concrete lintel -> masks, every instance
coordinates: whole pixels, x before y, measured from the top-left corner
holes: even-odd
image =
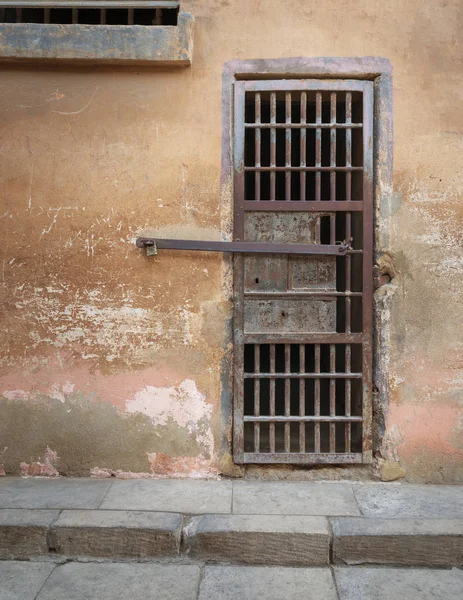
[[[188,66],[192,63],[194,17],[188,13],[180,13],[177,26],[121,26],[69,24],[64,25],[23,23],[0,24],[0,62],[27,62],[31,61],[69,63],[100,64],[118,64],[164,66]]]
[[[297,78],[301,77],[308,78],[340,78],[373,79],[379,76],[392,73],[392,67],[390,62],[387,58],[379,57],[295,57],[297,58],[277,59],[233,60],[224,63],[224,76],[232,76],[238,79],[248,79],[255,76],[261,79],[265,77],[270,78],[277,78],[283,76],[287,78],[293,76]]]

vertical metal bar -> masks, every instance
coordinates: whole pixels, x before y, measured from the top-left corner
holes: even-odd
[[[239,463],[243,462],[244,444],[244,422],[243,418],[244,398],[244,348],[242,328],[237,328],[244,322],[242,302],[240,302],[240,286],[236,285],[234,299],[234,320],[237,325],[234,331],[234,369],[233,420],[233,454],[235,462]],[[234,256],[234,284],[239,283],[242,279],[242,267],[243,261],[242,257]]]
[[[363,295],[362,300],[363,322],[363,346],[362,350],[363,370],[363,399],[362,446],[363,460],[371,463],[372,455],[372,434],[371,430],[372,410],[372,361],[373,293],[373,158],[372,150],[373,146],[373,82],[364,82],[363,99],[363,200],[364,204],[363,217]]]
[[[271,127],[270,134],[270,166],[275,168],[276,164],[276,129]],[[273,91],[270,96],[270,123],[275,125],[276,121],[276,95]],[[275,171],[270,171],[270,200],[276,200],[276,175]]]
[[[347,378],[345,381],[345,415],[349,417],[351,416],[351,379]],[[351,450],[351,423],[346,421],[345,428],[345,452],[350,454]],[[346,343],[345,352],[345,373],[351,373],[351,345]]]
[[[102,25],[106,24],[106,10],[105,8],[101,8],[100,11],[100,24]]]
[[[76,7],[72,8],[72,24],[77,24],[78,22],[78,8],[74,8]]]
[[[155,20],[154,24],[157,25],[162,25],[162,9],[158,8],[155,11]]]
[[[235,463],[242,463],[244,451],[244,423],[243,419],[244,403],[244,279],[244,258],[235,254],[233,261],[234,307],[234,375],[233,412],[233,450]],[[234,186],[234,232],[233,237],[236,242],[244,239],[244,213],[242,208],[244,199],[244,132],[245,98],[244,82],[237,81],[234,87],[234,129],[233,152]]]
[[[299,413],[301,417],[305,416],[305,388],[306,382],[304,378],[299,379]],[[299,447],[301,453],[305,453],[305,423],[301,422],[299,426]],[[305,373],[305,345],[300,343],[299,350],[299,370],[300,374]]]
[[[270,416],[273,417],[275,416],[275,379],[270,377]],[[271,421],[269,428],[269,445],[271,453],[275,453],[275,423]],[[270,374],[275,374],[275,344],[270,344]]]
[[[337,94],[333,91],[330,96],[330,100],[331,104],[330,109],[330,122],[331,126],[330,131],[330,166],[335,168],[336,164],[336,110]],[[330,171],[330,201],[336,201],[336,171]],[[334,244],[336,236],[336,220],[335,214],[331,214],[330,219],[330,244]]]
[[[50,22],[50,8],[44,8],[44,24],[49,24]]]
[[[314,410],[315,416],[320,416],[320,379],[315,379],[314,384]],[[316,420],[314,430],[314,449],[315,453],[320,453],[320,422]],[[320,344],[315,344],[315,373],[318,374],[320,373]]]
[[[254,416],[259,417],[260,415],[260,379],[256,378],[254,381]],[[256,422],[254,424],[254,451],[259,454],[260,451],[260,423]],[[255,343],[254,348],[254,372],[259,375],[260,372],[260,345]]]
[[[352,129],[348,127],[346,130],[346,167],[352,167]],[[352,95],[349,91],[346,94],[346,124],[352,124]],[[346,201],[351,201],[352,179],[352,175],[350,171],[346,171]]]
[[[300,166],[305,167],[306,165],[306,141],[307,129],[301,127],[300,132]],[[306,92],[301,92],[301,116],[300,120],[301,124],[306,124],[307,116],[307,96]],[[306,173],[303,169],[300,174],[300,200],[305,202],[306,198]]]
[[[290,377],[285,377],[285,383],[284,396],[285,408],[284,410],[286,418],[290,416]],[[285,421],[284,428],[284,446],[285,452],[290,453],[290,423]],[[285,374],[290,374],[290,344],[285,344]]]
[[[315,166],[319,168],[321,167],[321,128],[316,127],[316,131],[315,158]],[[316,92],[316,124],[321,124],[322,112],[322,96],[321,92]],[[315,189],[315,200],[321,200],[321,172],[317,170],[316,174]]]
[[[348,295],[351,290],[352,256],[349,254],[344,257],[346,266],[345,273],[345,289],[346,293],[345,300],[345,329],[346,333],[351,333],[351,297]],[[352,233],[351,220],[351,213],[346,211],[345,220],[346,218],[345,235],[348,241],[351,237]]]
[[[129,8],[128,11],[128,25],[133,25],[134,23],[134,10],[133,8]]]
[[[16,23],[21,23],[22,21],[22,9],[20,8],[16,8]]]
[[[331,213],[330,218],[330,244],[333,245],[336,243],[336,217],[335,213]]]
[[[234,241],[243,241],[244,237],[244,212],[242,207],[244,199],[244,139],[245,133],[244,129],[245,107],[245,95],[244,82],[238,81],[235,85],[234,122],[234,137],[233,141],[234,163]]]
[[[319,214],[316,219],[315,228],[315,243],[317,244],[321,244],[321,217]]]
[[[330,416],[335,418],[336,414],[336,383],[335,379],[330,379],[329,384],[330,406]],[[335,422],[330,422],[329,444],[329,448],[330,453],[334,453],[336,451],[335,444]],[[330,373],[335,373],[335,351],[336,349],[334,344],[330,344]]]
[[[291,128],[285,128],[285,163],[286,167],[291,167],[291,140],[292,132]],[[287,92],[285,95],[285,110],[286,116],[285,120],[286,124],[291,124],[291,93]],[[288,169],[285,173],[285,200],[287,201],[291,200],[291,173]]]
[[[261,128],[255,128],[255,166],[260,168],[261,164]],[[261,94],[256,92],[255,97],[255,124],[261,124]],[[255,173],[255,200],[260,202],[261,198],[261,174],[258,170]]]
[[[336,120],[336,110],[337,94],[334,92],[332,92],[330,98],[331,105],[330,110],[330,166],[335,168],[336,164],[336,126],[335,128]],[[330,175],[330,200],[336,200],[336,172],[331,170]]]
[[[330,167],[336,167],[336,92],[331,92],[330,100],[331,104],[330,119]],[[336,171],[330,171],[330,200],[336,200]]]
[[[346,167],[352,166],[352,132],[351,128],[346,128]],[[351,298],[347,295],[345,299],[345,313],[346,333],[351,333]],[[345,259],[346,263],[346,279],[345,284],[346,292],[351,291],[351,275],[352,259],[351,255],[346,255]],[[346,123],[351,125],[352,119],[352,93],[346,92]],[[351,201],[352,180],[351,171],[346,171],[346,201]],[[351,218],[351,213],[346,211],[346,226],[345,235],[348,241],[352,235]],[[351,382],[349,381],[349,387]]]

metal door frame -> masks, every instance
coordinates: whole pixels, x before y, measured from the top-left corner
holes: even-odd
[[[375,171],[374,194],[377,206],[390,183],[392,168],[392,125],[391,114],[382,110],[392,106],[390,66],[386,59],[286,59],[270,61],[232,61],[226,65],[224,76],[224,99],[223,108],[224,124],[223,135],[224,139],[223,184],[232,172],[235,192],[234,215],[235,220],[234,241],[242,240],[243,215],[246,208],[242,194],[236,193],[243,185],[244,169],[239,144],[240,133],[239,128],[244,119],[232,119],[233,96],[236,89],[252,86],[256,84],[245,84],[239,80],[270,78],[274,79],[303,78],[302,86],[308,90],[309,80],[328,76],[337,80],[336,85],[343,89],[343,79],[358,79],[358,86],[366,88],[361,80],[374,81],[375,101],[375,137],[372,141],[372,131],[367,132],[369,147],[375,149],[375,163],[372,159],[365,166],[369,176],[363,179],[368,193],[373,199],[373,167]],[[240,435],[242,414],[238,400],[242,368],[241,349],[243,345],[243,311],[239,301],[235,309],[235,333],[234,338],[236,353],[233,372],[234,386],[234,460],[238,463],[255,461],[245,461]],[[368,339],[362,334],[362,340],[365,345],[364,362],[368,376],[365,381],[364,401],[364,417],[368,426],[363,435],[364,443],[359,462],[370,462],[372,455],[371,411],[372,407],[371,391],[373,380],[371,371],[373,350],[381,350],[381,338],[376,331],[374,345],[370,334]],[[243,258],[235,255],[234,262],[234,294],[236,302],[241,291],[243,272]],[[364,281],[370,300],[373,286],[372,263],[373,255],[371,251],[366,253],[370,257],[363,263]],[[365,204],[364,219],[370,224],[369,247],[373,248],[373,201]],[[292,460],[278,462],[328,463],[333,462],[354,462],[351,460],[333,460],[328,456],[312,461],[298,461],[296,453]],[[244,94],[237,94],[234,106],[235,115],[244,110]],[[364,327],[373,323],[372,303],[364,312]],[[388,395],[387,385],[382,385],[375,400],[384,403]],[[227,405],[231,408],[230,388],[225,385],[223,395],[229,402],[222,403],[227,417]],[[271,82],[261,82],[256,85],[267,89]],[[313,85],[320,90],[320,80]],[[299,206],[294,206],[293,210],[304,210]],[[373,110],[373,101],[366,109]],[[271,459],[257,462],[276,462]],[[238,124],[238,130],[232,128]],[[263,210],[269,209],[262,205]]]

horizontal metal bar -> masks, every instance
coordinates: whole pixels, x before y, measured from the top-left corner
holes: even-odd
[[[250,373],[244,372],[244,378],[247,379],[299,379],[355,379],[362,378],[362,373],[327,373],[323,372],[319,373],[299,373],[295,372],[281,373]]]
[[[270,91],[274,92],[283,91],[321,91],[363,91],[371,82],[352,79],[326,79],[322,80],[318,79],[270,79],[268,80],[244,80],[244,87],[245,91]]]
[[[350,124],[344,123],[245,123],[244,126],[249,129],[318,129],[322,128],[331,129],[331,128],[342,129],[361,128],[364,124],[360,123],[354,123]]]
[[[104,1],[100,0],[31,0],[14,1],[0,0],[0,8],[86,8],[90,9],[111,8],[161,8],[174,9],[179,7],[180,2],[177,0],[150,0],[146,1],[142,0],[137,1],[133,0],[108,0]]]
[[[244,336],[243,343],[248,343],[271,344],[277,343],[298,344],[306,344],[313,343],[317,344],[356,343],[362,343],[364,339],[363,333],[352,333],[348,334],[344,333],[273,333],[248,332],[244,332]],[[368,335],[365,339],[369,340]]]
[[[328,201],[292,201],[262,200],[258,201],[252,200],[242,202],[242,207],[244,211],[268,211],[275,212],[280,211],[287,212],[291,211],[306,212],[330,212],[362,211],[364,206],[362,201],[348,201],[344,200]]]
[[[283,292],[263,292],[247,291],[243,293],[245,297],[257,299],[273,299],[280,298],[296,300],[314,297],[314,298],[329,299],[336,297],[344,297],[348,298],[353,297],[362,297],[364,293],[358,292],[318,291],[297,292],[293,291]]]
[[[278,464],[276,463],[293,464],[348,464],[352,463],[357,464],[363,462],[363,457],[361,453],[276,453],[243,453],[243,463],[255,463],[260,464],[269,463]]]
[[[330,301],[334,302],[337,298],[334,296],[318,294],[316,295],[312,294],[308,295],[286,293],[282,292],[283,293],[268,294],[264,293],[260,294],[245,294],[245,297],[256,300],[261,300],[288,299],[298,301],[304,301],[310,297],[315,300],[326,301]]]
[[[148,238],[138,238],[136,242],[137,248],[145,248],[154,246],[159,249],[167,249],[220,252],[249,253],[293,254],[312,255],[334,255],[341,256],[346,254],[347,250],[346,245],[288,244],[269,243],[257,242],[236,242],[214,241],[189,240]]]
[[[244,416],[243,418],[245,422],[260,422],[264,423],[281,422],[292,422],[296,423],[303,422],[362,422],[362,416],[282,416]]]
[[[263,166],[259,167],[255,166],[245,166],[243,170],[254,172],[298,172],[304,171],[313,172],[340,172],[363,171],[363,167],[355,166],[341,166],[343,167],[335,166],[319,166],[321,167],[313,166]]]

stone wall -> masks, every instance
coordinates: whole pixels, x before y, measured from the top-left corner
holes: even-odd
[[[231,267],[220,255],[164,251],[149,259],[133,246],[137,234],[204,239],[231,239],[231,182],[221,177],[222,139],[222,74],[225,62],[232,59],[332,56],[386,56],[393,65],[395,146],[393,188],[379,208],[381,236],[379,263],[392,279],[375,293],[380,320],[388,334],[390,362],[381,374],[389,388],[389,402],[384,407],[384,429],[378,442],[380,460],[399,462],[409,481],[463,482],[463,308],[463,248],[461,100],[461,6],[457,0],[386,2],[331,0],[317,4],[288,0],[184,0],[181,7],[195,16],[193,65],[185,68],[3,65],[0,99],[0,226],[2,230],[2,317],[0,461],[7,473],[141,476],[152,474],[198,477],[234,473],[230,457],[230,410],[227,395],[231,350]],[[326,477],[366,473],[352,468],[324,471]]]

